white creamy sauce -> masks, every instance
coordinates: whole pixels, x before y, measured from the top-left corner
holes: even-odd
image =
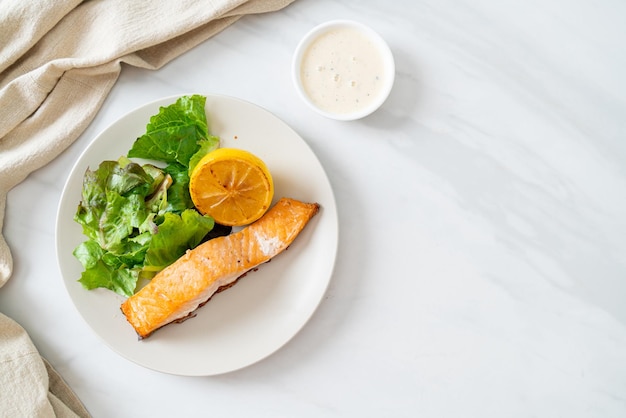
[[[313,102],[321,109],[333,113],[350,113],[364,108],[370,105],[381,92],[383,83],[384,67],[382,55],[371,40],[366,36],[354,28],[337,28],[324,33],[312,42],[308,49],[304,52],[301,69],[301,78],[304,89]]]

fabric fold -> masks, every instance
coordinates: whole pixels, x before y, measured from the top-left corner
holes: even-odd
[[[3,227],[6,193],[32,172],[54,159],[82,133],[93,119],[119,76],[123,64],[154,70],[158,69],[173,59],[216,34],[244,15],[277,11],[294,0],[184,0],[173,2],[110,0],[70,1],[40,0],[28,5],[15,2],[0,2],[0,39],[8,39],[6,47],[0,49],[0,105],[4,115],[0,123],[0,231]],[[11,277],[12,259],[6,240],[0,235],[0,287]]]
[[[79,137],[93,119],[116,82],[124,65],[156,70],[222,30],[246,14],[272,12],[286,6],[294,0],[184,0],[173,2],[110,0],[34,0],[27,2],[0,2],[0,107],[2,114],[0,121],[0,231],[3,230],[7,192],[31,173],[51,161]],[[25,330],[13,320],[0,312],[0,417],[30,416],[35,417],[89,417],[88,411],[51,365],[40,355]],[[0,287],[10,278],[13,267],[11,252],[4,238],[0,234]]]
[[[83,1],[81,0],[31,0],[20,2],[14,2],[10,5],[2,4],[0,8],[0,16],[2,39],[2,46],[0,54],[0,72],[4,72],[7,67],[13,64],[21,57],[65,16]]]
[[[16,322],[10,318],[0,313],[0,388],[0,417],[51,417],[84,418],[91,416],[75,394],[49,363],[41,357],[25,330]]]

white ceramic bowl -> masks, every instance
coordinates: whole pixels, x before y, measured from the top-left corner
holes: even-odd
[[[360,23],[348,20],[334,20],[320,24],[307,33],[299,43],[295,51],[292,64],[292,75],[297,92],[304,102],[321,115],[338,120],[354,120],[362,118],[376,111],[386,100],[392,88],[395,77],[395,65],[393,56],[389,47],[382,37],[369,27]],[[377,90],[375,95],[366,106],[347,111],[335,112],[323,109],[313,101],[304,85],[302,77],[302,64],[309,47],[322,36],[331,31],[345,28],[357,30],[368,39],[382,60],[382,86]]]

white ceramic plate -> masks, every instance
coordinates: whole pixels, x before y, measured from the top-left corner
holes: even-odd
[[[62,194],[56,221],[56,242],[57,256],[63,280],[71,299],[86,322],[112,349],[128,359],[148,368],[177,375],[204,376],[230,372],[252,364],[272,354],[290,340],[306,323],[320,303],[332,275],[338,243],[338,221],[334,197],[329,181],[321,164],[303,139],[287,125],[269,112],[255,105],[235,98],[208,95],[206,105],[210,133],[221,137],[221,146],[236,147],[251,151],[264,160],[272,173],[275,183],[275,200],[283,196],[320,203],[321,209],[289,249],[238,282],[236,286],[218,294],[207,304],[197,311],[197,316],[180,324],[170,324],[141,342],[119,309],[124,298],[106,289],[85,290],[78,281],[83,267],[72,255],[73,249],[85,239],[78,224],[72,220],[80,199],[83,174],[88,167],[95,169],[102,160],[114,160],[127,153],[135,139],[143,133],[151,115],[156,114],[160,107],[174,103],[179,96],[165,98],[145,105],[127,114],[98,135],[80,157],[71,172]]]

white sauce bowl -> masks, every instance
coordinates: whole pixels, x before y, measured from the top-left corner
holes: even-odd
[[[334,20],[318,25],[306,34],[297,46],[292,63],[292,72],[294,84],[299,95],[313,110],[326,117],[338,120],[354,120],[362,118],[374,112],[385,102],[392,88],[395,77],[395,64],[391,50],[383,38],[370,28],[360,23],[347,20]]]

